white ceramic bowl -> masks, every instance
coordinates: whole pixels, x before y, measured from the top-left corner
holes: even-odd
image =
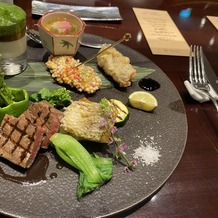
[[[70,55],[74,56],[78,50],[78,49],[80,45],[80,41],[82,41],[82,37],[84,32],[85,26],[86,26],[84,21],[83,21],[77,16],[70,12],[64,11],[52,11],[45,14],[39,19],[38,23],[38,27],[40,36],[42,43],[43,46],[54,55]],[[54,31],[54,25],[55,26],[61,26],[58,24],[66,22],[67,23],[71,23],[71,24],[76,26],[74,33],[73,31],[61,33],[61,29],[55,29],[59,31]],[[53,27],[53,28],[49,28],[52,23]]]

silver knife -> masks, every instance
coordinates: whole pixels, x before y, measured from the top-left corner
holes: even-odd
[[[69,10],[73,12],[83,20],[86,21],[119,21],[123,20],[120,14],[118,7],[100,7],[84,6],[80,6],[66,5],[53,3],[43,2],[35,0],[33,0],[32,3],[32,14],[35,15],[42,15],[46,12],[53,10]]]
[[[218,77],[211,66],[205,55],[206,54],[203,54],[204,62],[205,73],[210,84],[216,93],[218,94]]]

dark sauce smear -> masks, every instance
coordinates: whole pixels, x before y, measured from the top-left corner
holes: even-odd
[[[32,165],[26,172],[24,176],[15,176],[7,174],[3,171],[1,167],[0,168],[0,176],[5,179],[16,183],[22,184],[26,182],[31,183],[36,183],[45,180],[47,180],[46,176],[46,172],[48,168],[49,162],[49,160],[47,156],[43,154],[39,154],[38,156]]]
[[[156,90],[160,88],[160,84],[156,81],[150,78],[142,78],[138,83],[140,87],[141,88],[147,91],[152,91]]]

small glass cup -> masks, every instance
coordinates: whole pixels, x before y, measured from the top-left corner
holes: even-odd
[[[27,66],[27,56],[26,25],[26,15],[25,11],[21,8],[15,5],[7,3],[0,2],[0,15],[1,19],[0,26],[0,67],[4,74],[9,76],[18,74],[25,70]]]

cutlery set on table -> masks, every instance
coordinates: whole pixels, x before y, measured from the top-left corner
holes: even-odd
[[[189,81],[185,80],[187,81],[183,82],[192,98],[196,100],[196,101],[203,102],[211,100],[213,103],[215,107],[217,112],[218,112],[218,82],[218,78],[207,60],[203,52],[202,46],[192,45],[190,46],[189,67]]]

